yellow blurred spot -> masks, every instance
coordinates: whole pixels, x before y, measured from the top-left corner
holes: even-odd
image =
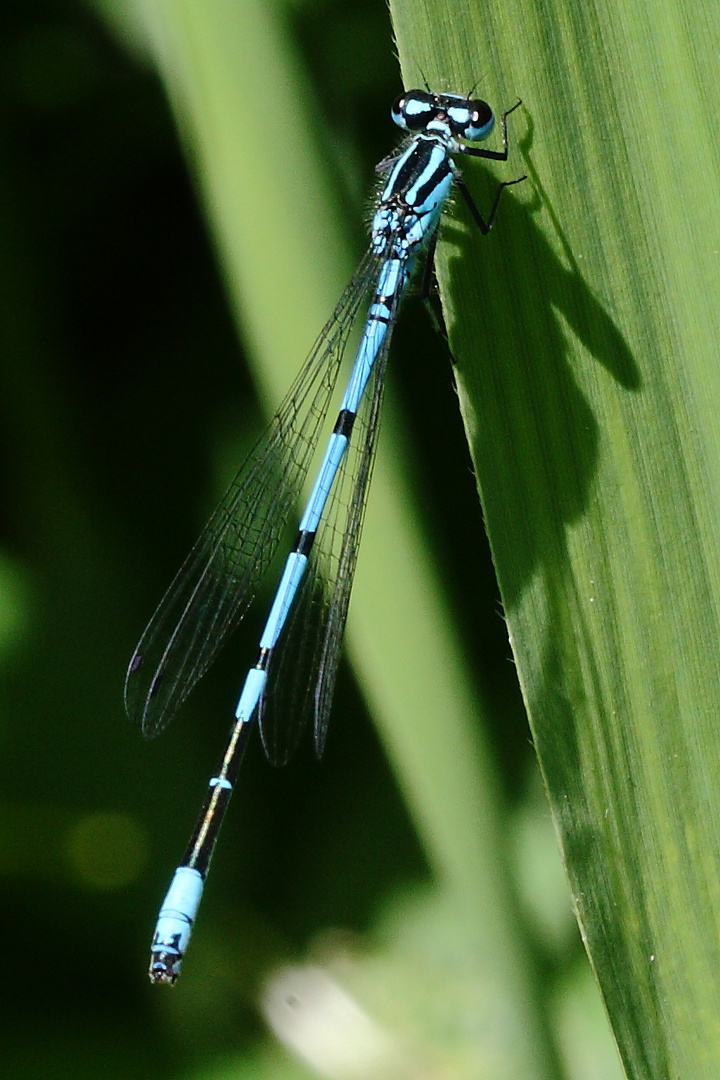
[[[86,816],[68,830],[66,851],[75,874],[86,887],[101,890],[112,890],[126,886],[138,877],[147,862],[148,846],[144,829],[136,820],[123,813],[98,812]]]
[[[396,1040],[381,1028],[352,996],[324,969],[311,965],[281,968],[272,975],[265,985],[260,1008],[278,1040],[327,1080],[404,1080],[417,1074],[407,1064]]]

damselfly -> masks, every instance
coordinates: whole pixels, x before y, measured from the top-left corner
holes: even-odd
[[[180,972],[218,832],[233,789],[253,721],[257,717],[265,752],[272,763],[285,763],[296,745],[305,722],[312,716],[316,754],[323,750],[373,461],[389,343],[396,316],[420,252],[427,252],[424,290],[427,294],[441,215],[452,186],[456,185],[483,235],[491,229],[503,189],[525,178],[499,184],[487,221],[480,213],[451,156],[460,153],[504,162],[508,158],[507,117],[521,102],[501,116],[502,152],[466,146],[485,139],[494,128],[495,117],[487,102],[458,95],[415,90],[402,94],[392,107],[392,119],[410,136],[397,152],[376,166],[378,172],[387,175],[372,222],[370,247],[280,408],[231,485],[154,614],[130,662],[125,685],[126,709],[148,738],[157,734],[173,716],[245,613],[257,585],[269,567],[300,494],[330,402],[349,335],[361,307],[372,296],[350,378],[262,636],[257,661],[248,671],[236,711],[236,720],[187,849],[162,905],[151,950],[150,979],[173,984]]]

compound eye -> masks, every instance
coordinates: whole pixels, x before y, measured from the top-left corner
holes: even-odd
[[[452,105],[448,109],[448,116],[454,134],[468,141],[480,141],[486,138],[494,127],[495,119],[491,107],[485,102],[479,99],[467,100]]]
[[[410,90],[399,96],[392,107],[391,114],[393,121],[402,129],[411,132],[415,132],[423,130],[434,116],[437,108],[436,102],[433,96],[425,91],[417,90]]]

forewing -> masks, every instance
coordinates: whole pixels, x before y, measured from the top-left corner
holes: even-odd
[[[169,721],[216,656],[231,631],[238,625],[273,557],[303,485],[331,398],[347,340],[356,316],[374,280],[377,257],[367,253],[316,342],[304,366],[267,429],[243,465],[170,586],[144,632],[129,665],[125,683],[125,709],[147,737],[155,736]]]

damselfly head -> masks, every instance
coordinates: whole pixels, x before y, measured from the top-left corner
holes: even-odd
[[[391,109],[392,120],[402,129],[414,134],[422,131],[447,130],[455,137],[468,141],[480,141],[486,138],[494,127],[495,119],[491,107],[480,99],[469,99],[460,95],[448,94],[436,94],[423,90],[416,89],[405,92],[397,98]]]

